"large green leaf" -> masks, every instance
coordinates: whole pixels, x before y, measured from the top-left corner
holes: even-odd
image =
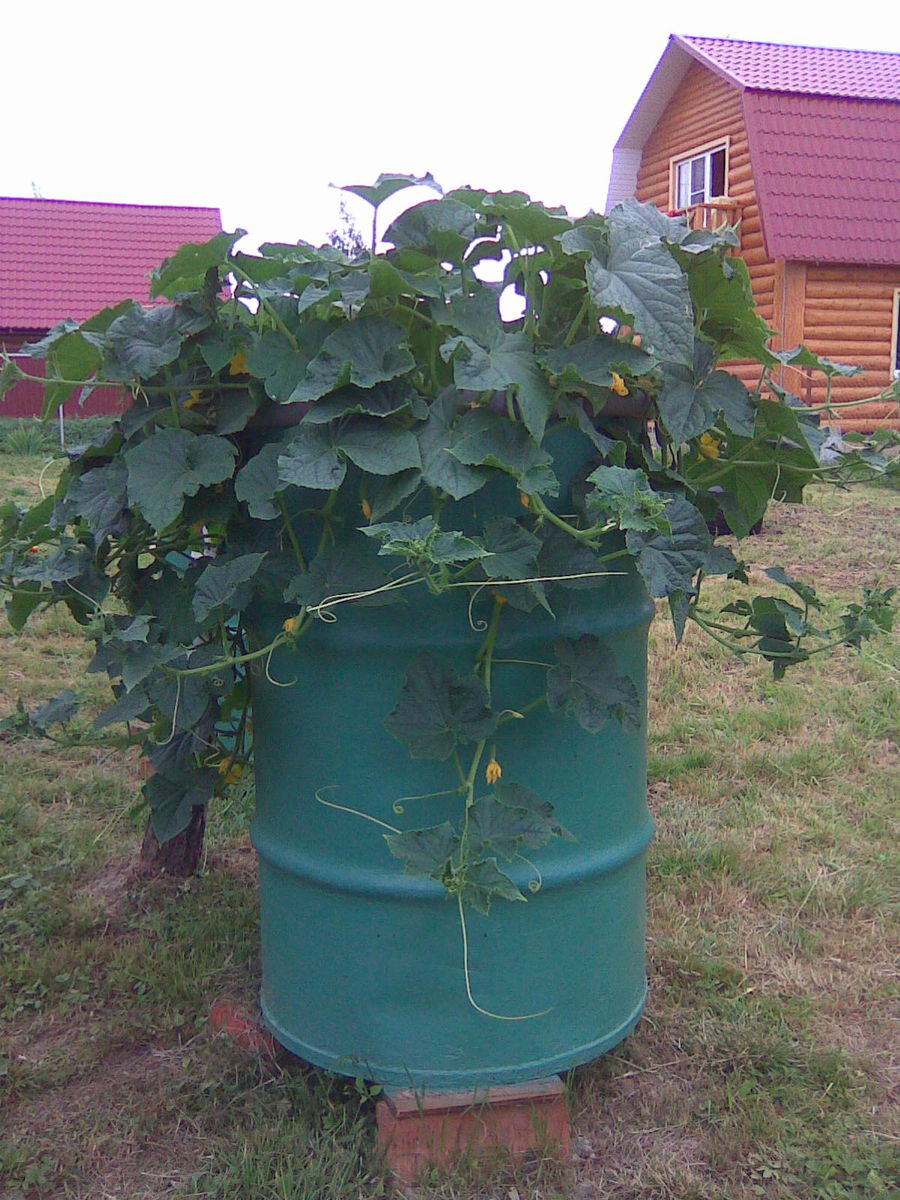
[[[864,370],[861,366],[853,364],[842,364],[830,359],[816,355],[802,345],[791,349],[779,351],[772,351],[772,358],[785,365],[805,368],[809,370],[817,370],[829,377],[849,378],[859,374]]]
[[[477,218],[471,208],[456,201],[445,200],[425,201],[406,210],[385,230],[384,239],[400,250],[418,250],[432,255],[438,260],[460,261],[470,243],[477,235]]]
[[[94,720],[93,725],[94,731],[99,731],[113,724],[135,721],[144,717],[150,705],[148,698],[142,689],[136,688],[130,692],[122,691],[115,703],[104,710]]]
[[[610,218],[608,255],[605,260],[594,258],[587,263],[586,275],[593,302],[605,314],[627,322],[640,334],[651,350],[668,360],[688,366],[693,363],[694,318],[687,278],[663,242],[657,237],[635,228],[621,215],[614,212]]]
[[[666,504],[665,513],[671,532],[646,533],[630,529],[625,537],[628,551],[637,558],[637,566],[652,597],[665,597],[676,591],[690,592],[695,575],[704,564],[709,551],[711,540],[704,518],[692,503],[681,496],[675,496]]]
[[[594,484],[594,490],[587,495],[585,504],[588,514],[593,519],[600,514],[604,514],[614,520],[620,529],[626,530],[631,529],[644,531],[659,530],[670,532],[665,512],[665,498],[652,491],[647,477],[644,471],[617,467],[600,466],[588,478],[588,482]]]
[[[560,639],[554,646],[557,663],[547,674],[547,703],[552,712],[564,709],[589,733],[597,733],[607,721],[614,718],[628,730],[638,730],[641,719],[641,706],[636,686],[630,678],[619,674],[614,653],[593,635],[584,635],[576,640]]]
[[[645,350],[631,343],[609,335],[598,334],[565,347],[561,347],[545,352],[544,359],[546,367],[564,383],[580,380],[596,386],[610,387],[613,383],[612,374],[639,376],[648,374],[658,361]]]
[[[236,450],[226,439],[208,435],[199,436],[182,429],[162,429],[130,449],[124,455],[127,471],[127,490],[129,505],[137,509],[157,532],[169,526],[181,512],[185,496],[193,496],[202,488],[224,481],[232,475]]]
[[[480,211],[488,219],[494,219],[515,232],[515,242],[521,245],[528,244],[547,247],[573,225],[564,208],[549,208],[522,192],[502,192],[486,193],[466,188],[449,193],[450,198],[456,198]]]
[[[246,586],[257,572],[265,555],[261,553],[252,553],[225,560],[217,560],[207,566],[197,582],[191,608],[198,622],[204,622],[216,609],[219,620],[244,606],[250,590]]]
[[[678,245],[686,239],[690,232],[688,224],[684,217],[669,217],[653,204],[642,203],[630,197],[615,206],[610,214],[625,222],[637,231],[642,231],[652,237],[658,238],[671,244]]]
[[[43,587],[38,581],[18,582],[6,606],[6,612],[9,623],[14,632],[19,632],[23,629],[32,613],[45,600],[50,601],[53,597],[53,592]]]
[[[459,838],[449,821],[440,825],[385,835],[385,840],[392,855],[404,861],[406,873],[423,874],[439,878],[459,845]]]
[[[764,448],[759,450],[746,450],[738,446],[735,452],[746,456],[746,461],[726,476],[720,476],[722,489],[717,498],[730,529],[739,538],[747,537],[765,513],[779,478],[779,467],[765,452]]]
[[[486,408],[468,411],[459,422],[456,444],[448,447],[448,452],[462,463],[471,466],[488,466],[497,468],[513,476],[524,493],[558,495],[559,483],[551,469],[552,456],[538,446],[521,423],[514,423]]]
[[[471,294],[455,294],[447,301],[435,302],[431,307],[431,315],[435,324],[452,328],[462,335],[482,344],[489,344],[494,337],[505,332],[499,310],[499,303],[503,289],[501,284],[484,284]]]
[[[408,373],[415,365],[415,361],[405,344],[405,332],[398,326],[382,317],[362,317],[342,324],[325,339],[321,349],[290,396],[290,401],[315,401],[332,391],[351,383],[364,389]]]
[[[494,785],[494,792],[503,804],[518,808],[524,808],[539,814],[549,827],[551,834],[569,842],[577,841],[561,824],[554,815],[554,808],[552,804],[544,800],[533,791],[513,781],[501,780]]]
[[[293,398],[293,393],[305,376],[310,364],[319,353],[329,333],[329,326],[325,321],[313,320],[302,323],[294,339],[297,344],[296,349],[280,331],[268,330],[261,335],[255,336],[247,357],[247,368],[250,374],[263,380],[266,392],[272,399],[285,404]]]
[[[497,517],[485,527],[484,545],[489,555],[480,562],[485,574],[491,579],[521,579],[535,576],[537,569],[537,558],[542,544],[536,536],[509,517]]]
[[[152,297],[163,296],[171,299],[179,292],[195,291],[201,289],[208,270],[225,265],[235,244],[246,234],[246,230],[238,229],[232,232],[222,231],[204,244],[191,243],[183,244],[174,255],[166,259],[161,266],[151,273]]]
[[[59,583],[76,578],[86,570],[88,559],[87,552],[81,547],[70,543],[58,547],[46,555],[36,556],[15,569],[14,576],[17,581],[31,581],[39,583]]]
[[[370,504],[370,521],[375,522],[380,521],[391,513],[404,501],[410,498],[422,486],[422,474],[420,470],[411,469],[374,483],[368,492],[367,498]]]
[[[129,382],[135,375],[142,380],[153,376],[163,367],[175,361],[186,338],[210,325],[210,317],[180,306],[162,305],[146,310],[136,304],[112,322],[106,334],[108,348],[103,367],[104,378],[114,381]]]
[[[356,418],[347,424],[340,436],[338,443],[339,449],[362,470],[380,476],[391,476],[408,469],[421,467],[419,446],[414,433],[390,422],[376,418]]]
[[[512,901],[522,901],[526,899],[512,880],[498,868],[495,858],[480,861],[467,867],[465,877],[465,887],[462,893],[462,900],[484,915],[488,915],[492,899],[499,898]]]
[[[87,521],[98,542],[115,529],[125,509],[127,473],[125,462],[120,456],[108,464],[88,471],[70,483],[66,492],[66,502],[73,512]]]
[[[215,408],[215,433],[220,436],[236,433],[243,431],[258,409],[260,401],[257,395],[249,390],[230,390],[226,395],[219,398]]]
[[[80,329],[64,336],[54,343],[47,355],[47,383],[42,403],[41,417],[45,420],[52,416],[78,389],[70,383],[53,383],[48,381],[54,376],[67,380],[87,380],[95,374],[101,363],[101,354],[97,346],[97,339],[86,337]]]
[[[690,266],[688,279],[691,296],[700,319],[700,331],[716,345],[718,357],[728,359],[748,358],[764,363],[775,361],[766,343],[774,335],[756,311],[746,264],[739,258],[730,259],[724,265],[714,255]]]
[[[549,824],[538,810],[526,807],[519,807],[502,801],[496,796],[490,795],[481,798],[469,809],[469,846],[472,854],[476,855],[493,852],[508,862],[512,861],[523,847],[531,849],[539,848],[547,843],[554,834]]]
[[[437,299],[441,294],[441,285],[434,274],[418,275],[398,268],[385,257],[377,257],[369,259],[368,270],[370,283],[368,295],[373,299],[388,297],[395,299],[400,296],[425,296]]]
[[[247,503],[250,515],[260,520],[272,520],[280,515],[280,508],[272,500],[286,485],[278,477],[278,460],[285,450],[285,440],[278,440],[268,443],[242,466],[235,476],[235,495],[238,500]]]
[[[414,523],[396,522],[373,524],[362,528],[361,532],[371,538],[377,538],[383,542],[378,555],[394,555],[402,557],[419,566],[429,563],[458,563],[486,557],[488,553],[481,545],[458,532],[441,530],[432,517],[424,517]]]
[[[40,705],[32,716],[32,723],[39,731],[44,732],[54,724],[65,725],[76,715],[81,705],[81,697],[70,689],[66,689],[58,696]]]
[[[485,484],[488,474],[485,470],[463,464],[452,452],[461,435],[459,411],[461,399],[455,389],[449,389],[431,403],[427,422],[417,430],[424,480],[428,486],[448,493],[453,499],[458,500],[479,490]]]
[[[284,592],[284,598],[289,603],[293,601],[309,607],[321,604],[326,599],[359,593],[374,592],[379,594],[360,597],[352,603],[363,607],[381,605],[402,599],[402,593],[378,591],[388,582],[388,576],[361,546],[343,542],[327,547],[312,560],[307,571],[295,575]]]
[[[409,669],[396,706],[385,722],[388,732],[397,739],[408,744],[412,757],[446,759],[460,742],[478,742],[492,735],[497,725],[497,714],[491,711],[487,692],[481,680],[472,675],[463,679],[449,662],[432,654],[424,654]]]
[[[356,414],[384,418],[408,409],[414,396],[413,390],[406,380],[400,379],[365,389],[348,387],[328,395],[311,406],[303,418],[304,424],[324,424],[344,416]]]
[[[660,417],[676,444],[688,442],[709,429],[719,412],[723,412],[729,429],[734,433],[744,436],[752,436],[755,419],[755,410],[747,389],[739,379],[724,371],[711,371],[715,356],[707,345],[697,342],[692,369],[676,364],[668,364],[663,370],[664,386],[656,399]]]
[[[755,408],[751,396],[743,382],[735,376],[725,371],[715,371],[704,380],[703,389],[707,401],[714,412],[721,412],[727,427],[731,432],[743,436],[752,436],[755,422]]]
[[[142,791],[149,804],[152,827],[158,842],[162,844],[170,840],[186,829],[191,819],[194,807],[206,805],[213,795],[216,777],[212,770],[189,771],[176,782],[155,773],[143,786]]]
[[[475,392],[513,389],[526,427],[536,442],[540,442],[552,407],[552,392],[535,356],[530,339],[523,333],[506,333],[501,330],[490,330],[481,338],[483,345],[467,336],[449,338],[441,347],[441,354],[445,361],[453,361],[454,380],[458,388]]]
[[[374,207],[378,207],[391,196],[397,192],[413,186],[427,186],[440,193],[440,187],[429,172],[422,176],[397,173],[382,173],[378,177],[374,185],[340,185],[340,190],[349,192],[365,200]]]
[[[282,486],[291,485],[319,490],[333,491],[339,488],[346,474],[346,463],[338,454],[329,430],[321,431],[315,427],[301,426],[297,432],[278,458],[278,481]]]
[[[122,661],[121,676],[125,689],[129,692],[149,676],[159,667],[172,664],[184,654],[183,646],[170,645],[138,643],[128,649],[128,653]]]

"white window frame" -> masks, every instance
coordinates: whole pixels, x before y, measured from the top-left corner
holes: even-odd
[[[669,177],[670,181],[670,209],[680,211],[693,205],[689,202],[682,205],[679,195],[679,175],[681,167],[687,166],[700,159],[704,159],[704,195],[702,200],[693,202],[694,204],[705,203],[715,200],[723,200],[728,198],[729,161],[730,157],[730,136],[694,148],[687,153],[671,157]],[[724,149],[725,155],[724,178],[724,191],[722,196],[714,197],[710,195],[712,180],[712,170],[711,161],[713,154]]]
[[[892,320],[891,349],[890,364],[892,381],[900,379],[900,287],[896,287],[893,293]]]

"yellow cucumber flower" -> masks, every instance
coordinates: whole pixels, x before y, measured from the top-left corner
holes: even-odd
[[[495,757],[492,756],[485,769],[485,777],[488,785],[494,785],[502,776],[502,770]]]
[[[611,389],[613,393],[621,397],[625,397],[629,395],[629,391],[622,378],[618,373],[612,371],[612,382]]]
[[[242,769],[241,765],[236,763],[229,766],[228,761],[226,760],[219,764],[218,770],[226,785],[230,785],[238,782],[242,774]]]
[[[247,374],[247,366],[246,355],[243,350],[238,350],[231,359],[229,363],[229,376],[237,376]]]
[[[720,442],[708,433],[704,433],[701,437],[698,446],[698,451],[703,457],[714,460],[718,459]]]

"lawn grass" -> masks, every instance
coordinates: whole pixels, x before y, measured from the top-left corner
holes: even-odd
[[[649,997],[645,1019],[620,1049],[568,1079],[574,1136],[573,1163],[471,1164],[421,1183],[420,1200],[552,1200],[588,1196],[660,1200],[838,1200],[900,1196],[900,637],[814,660],[775,685],[764,665],[740,663],[692,629],[677,653],[664,619],[651,632],[650,798],[658,831],[649,858]],[[252,1003],[259,969],[254,859],[246,836],[251,799],[246,788],[211,812],[205,868],[192,880],[139,882],[132,874],[143,818],[131,811],[140,781],[134,751],[118,752],[110,740],[87,748],[35,741],[3,743],[0,770],[0,1196],[103,1197],[355,1198],[394,1194],[375,1153],[372,1106],[364,1087],[311,1070],[285,1054],[273,1062],[209,1036],[204,1020],[211,999],[225,994]],[[742,548],[751,565],[785,564],[806,581],[846,599],[880,574],[897,583],[900,492],[870,488],[849,494],[818,490],[807,508],[776,507],[763,534]],[[5,711],[20,693],[30,705],[75,685],[89,697],[82,733],[106,694],[101,678],[81,675],[88,656],[70,620],[49,615],[17,637],[0,622],[0,677]],[[0,493],[33,496],[42,460],[0,456]]]

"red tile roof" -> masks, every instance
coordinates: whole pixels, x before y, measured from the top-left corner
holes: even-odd
[[[754,91],[744,92],[744,106],[754,178],[762,216],[766,251],[770,258],[840,263],[900,265],[900,103]]]
[[[185,242],[205,242],[221,230],[220,210],[211,208],[161,207],[59,200],[0,198],[0,329],[45,330],[66,317],[83,320],[100,309],[129,297],[141,301],[149,300],[149,272]]]
[[[692,52],[695,56],[742,88],[852,98],[900,101],[900,55],[894,53],[795,46],[676,35],[673,39]]]

